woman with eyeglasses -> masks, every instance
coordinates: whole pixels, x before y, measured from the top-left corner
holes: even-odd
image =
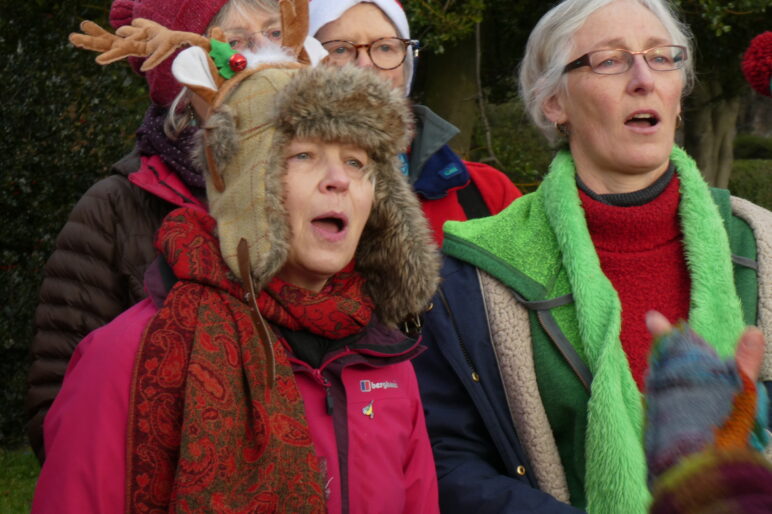
[[[443,281],[432,311],[426,314],[423,334],[429,350],[415,362],[437,465],[442,509],[447,512],[548,512],[643,513],[651,502],[642,437],[642,393],[652,339],[645,326],[645,313],[656,309],[670,321],[685,320],[723,357],[731,356],[745,324],[758,324],[768,340],[772,340],[772,213],[705,184],[694,161],[673,142],[681,117],[681,102],[693,79],[692,40],[665,0],[565,0],[546,13],[531,33],[520,71],[520,93],[532,119],[548,139],[561,145],[539,190],[522,198],[496,217],[445,225]],[[772,374],[772,351],[767,344],[767,358],[759,377],[768,388]]]
[[[61,385],[66,367],[77,343],[91,331],[104,325],[148,295],[142,283],[145,271],[156,257],[153,238],[165,215],[177,207],[185,206],[206,209],[203,172],[193,163],[190,155],[198,123],[205,107],[171,76],[170,61],[156,68],[141,74],[146,81],[151,103],[137,132],[134,150],[109,168],[109,176],[98,181],[78,200],[58,236],[54,252],[46,263],[35,320],[36,334],[30,346],[32,361],[28,377],[29,387],[26,400],[26,428],[32,446],[40,461],[44,461],[43,420]],[[224,28],[230,44],[241,51],[280,41],[278,1],[270,0],[114,0],[110,12],[110,22],[116,29],[131,24],[133,19],[144,18],[163,24],[172,29],[200,33],[215,25]],[[132,57],[131,64],[137,73],[144,60]]]
[[[442,225],[449,220],[466,220],[498,213],[522,194],[503,173],[485,164],[464,161],[450,149],[447,143],[458,133],[458,129],[434,113],[427,106],[413,105],[413,112],[416,119],[415,134],[410,146],[402,156],[403,170],[421,201],[424,212],[434,231],[438,243],[442,243]],[[371,69],[407,95],[410,91],[419,41],[411,39],[407,19],[401,4],[396,0],[311,0],[309,7],[309,34],[314,35],[328,52],[326,63],[336,66],[351,65]]]

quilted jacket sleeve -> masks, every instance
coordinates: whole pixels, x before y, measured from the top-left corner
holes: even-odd
[[[39,304],[35,316],[36,334],[31,344],[31,368],[28,376],[29,386],[26,400],[27,430],[31,445],[42,462],[43,456],[42,420],[60,388],[68,362],[77,343],[93,330],[107,323],[145,296],[142,285],[144,270],[155,255],[152,240],[166,208],[159,200],[133,185],[122,175],[112,175],[100,181],[90,188],[75,206],[57,239],[55,250],[45,266]]]

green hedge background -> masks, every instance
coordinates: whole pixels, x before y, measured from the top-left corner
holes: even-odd
[[[147,104],[144,82],[125,65],[100,66],[94,63],[94,54],[73,48],[67,41],[68,32],[76,30],[81,19],[107,20],[106,8],[80,1],[56,2],[4,2],[0,24],[0,65],[5,103],[0,135],[0,154],[3,164],[0,179],[0,285],[0,381],[0,447],[12,447],[24,442],[22,426],[23,401],[28,363],[28,346],[33,334],[33,316],[44,263],[52,251],[55,238],[75,202],[87,188],[107,172],[109,165],[131,149],[133,135]]]

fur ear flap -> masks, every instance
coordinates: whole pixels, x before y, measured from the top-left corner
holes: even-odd
[[[379,163],[381,169],[377,176],[374,206],[357,251],[357,267],[366,278],[368,291],[375,302],[379,318],[387,325],[395,326],[412,316],[423,313],[439,285],[440,254],[416,196],[400,171],[397,162]]]

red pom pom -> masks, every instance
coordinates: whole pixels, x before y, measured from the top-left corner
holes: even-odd
[[[772,32],[768,31],[755,37],[751,42],[743,57],[742,66],[742,70],[745,77],[754,90],[763,95],[772,96],[770,80],[772,79]]]

